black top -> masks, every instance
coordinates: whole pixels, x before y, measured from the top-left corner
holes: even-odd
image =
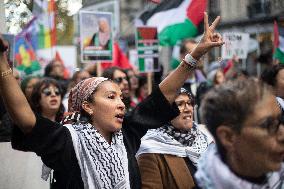
[[[11,135],[12,131],[13,123],[8,113],[7,112],[2,116],[2,120],[0,122],[0,142],[10,142],[11,140]]]
[[[81,174],[80,169],[73,146],[71,135],[68,129],[55,122],[53,122],[38,115],[36,115],[36,123],[31,133],[24,135],[16,126],[13,130],[12,141],[12,147],[19,150],[26,151],[32,151],[41,157],[43,162],[50,168],[54,169],[56,181],[54,188],[76,189],[83,188],[83,182],[81,178]],[[128,165],[131,188],[141,188],[141,182],[139,170],[135,155],[140,146],[140,140],[146,133],[148,129],[156,128],[163,125],[178,115],[179,111],[175,103],[171,106],[158,88],[153,93],[135,108],[135,109],[125,116],[123,123],[122,130],[124,138],[124,142],[128,157]]]

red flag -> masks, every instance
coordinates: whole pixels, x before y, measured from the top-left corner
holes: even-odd
[[[114,42],[113,47],[113,60],[110,64],[110,62],[102,62],[101,66],[102,66],[103,70],[104,69],[115,66],[119,67],[123,69],[128,69],[133,68],[129,61],[127,57],[120,48],[118,42]]]
[[[279,42],[280,44],[279,39],[279,34],[278,25],[276,20],[274,20],[274,51],[277,50],[275,49],[279,47]]]
[[[53,19],[52,23],[54,24],[51,27],[51,45],[54,46],[56,45],[56,5],[54,0],[51,0],[49,4],[49,9],[48,11],[50,15],[52,14],[54,15],[50,18]]]
[[[61,57],[58,51],[56,51],[55,60],[61,63],[64,67],[64,76],[63,74],[64,79],[68,79],[70,75],[69,70],[65,67],[64,62]]]

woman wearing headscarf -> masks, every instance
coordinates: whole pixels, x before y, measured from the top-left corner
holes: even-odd
[[[80,112],[81,118],[78,122],[67,125],[63,127],[58,123],[51,121],[33,113],[10,72],[5,53],[0,53],[0,68],[1,76],[0,83],[1,95],[12,118],[17,126],[14,132],[13,147],[20,150],[36,152],[42,159],[44,163],[58,173],[58,177],[55,184],[57,188],[140,188],[141,184],[138,166],[135,157],[137,151],[140,144],[140,140],[149,128],[153,129],[167,122],[177,116],[179,112],[177,108],[173,103],[177,92],[192,70],[196,68],[197,60],[215,46],[221,46],[223,42],[220,34],[213,32],[220,20],[220,16],[209,26],[206,12],[204,16],[205,26],[205,31],[204,35],[196,49],[186,56],[185,59],[176,70],[163,81],[155,91],[129,114],[125,115],[125,106],[122,101],[122,93],[118,85],[112,81],[101,77],[90,78],[80,82],[71,90],[69,98],[69,111]],[[16,96],[11,96],[12,92]]]
[[[192,94],[185,89],[181,88],[175,102],[179,109],[180,113],[179,115],[168,123],[158,129],[150,130],[147,133],[141,140],[141,145],[137,155],[138,163],[141,175],[142,184],[142,188],[169,188],[173,189],[178,188],[191,188],[195,187],[194,174],[197,168],[197,162],[202,153],[208,148],[209,144],[213,142],[211,138],[206,136],[199,128],[199,127],[193,120],[193,115],[194,100]]]

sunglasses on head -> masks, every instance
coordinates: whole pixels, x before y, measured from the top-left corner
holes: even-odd
[[[117,77],[119,78],[114,78],[113,81],[118,84],[122,83],[124,79],[125,80],[128,81],[127,78],[128,77]]]
[[[47,96],[50,96],[52,93],[53,90],[53,93],[57,96],[59,96],[61,94],[58,88],[55,88],[52,90],[50,88],[46,88],[42,90],[42,93]]]

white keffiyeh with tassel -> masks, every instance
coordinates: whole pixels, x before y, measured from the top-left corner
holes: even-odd
[[[194,123],[192,129],[185,133],[180,132],[171,125],[166,125],[157,129],[149,130],[145,136],[141,139],[141,143],[140,148],[136,155],[139,156],[140,154],[149,153],[165,154],[174,155],[180,157],[188,157],[195,166],[196,166],[198,160],[203,152],[205,152],[211,142],[207,139],[206,135],[199,130],[197,124]]]

